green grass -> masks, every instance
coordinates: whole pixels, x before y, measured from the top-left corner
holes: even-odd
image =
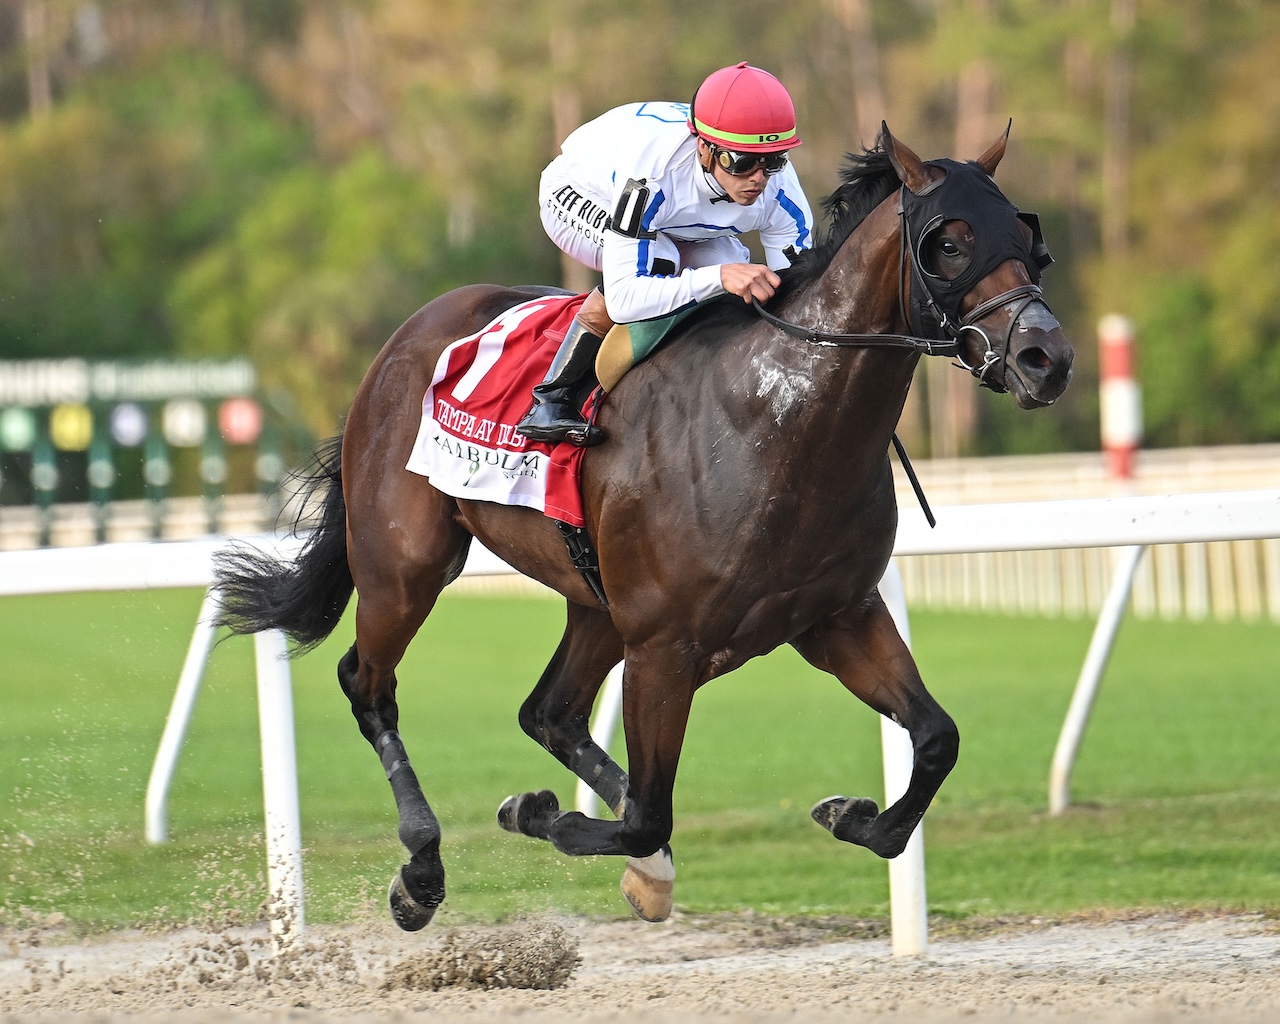
[[[1280,910],[1280,688],[1276,684],[1280,629],[1273,625],[1125,622],[1077,767],[1072,811],[1054,820],[1044,814],[1048,761],[1091,632],[1090,622],[916,613],[912,635],[924,678],[962,728],[961,760],[925,821],[930,909],[949,916],[1043,914],[1140,907]],[[0,924],[57,911],[85,928],[253,915],[265,889],[258,734],[251,642],[234,638],[215,649],[170,798],[170,844],[152,849],[142,839],[146,779],[199,605],[200,593],[183,591],[0,599],[0,641],[6,669],[0,700]],[[676,793],[677,905],[688,910],[886,916],[886,865],[866,851],[838,843],[808,820],[808,806],[830,793],[881,796],[879,722],[870,711],[787,649],[706,687],[695,703]],[[450,894],[440,921],[485,920],[544,910],[624,915],[615,859],[568,859],[536,841],[499,832],[492,815],[506,793],[546,786],[572,801],[572,778],[518,730],[515,711],[557,644],[564,617],[558,601],[450,596],[443,600],[408,655],[401,671],[402,732],[444,831]],[[293,664],[308,920],[330,921],[383,913],[385,886],[401,857],[390,794],[375,756],[359,735],[334,678],[334,664],[351,639],[350,614],[329,643]]]

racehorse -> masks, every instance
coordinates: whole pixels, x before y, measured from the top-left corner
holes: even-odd
[[[437,358],[451,342],[476,332],[509,308],[551,290],[475,285],[444,294],[420,309],[391,337],[361,382],[341,436],[321,449],[309,483],[324,492],[318,524],[294,562],[243,549],[222,556],[218,571],[223,623],[242,633],[280,627],[305,650],[334,630],[354,589],[358,594],[355,641],[338,664],[337,676],[362,733],[382,759],[397,805],[400,838],[411,856],[391,880],[392,917],[407,931],[425,926],[445,896],[440,827],[422,792],[398,732],[396,667],[445,586],[460,574],[473,536],[514,568],[558,591],[567,601],[567,626],[554,656],[519,712],[520,727],[602,797],[616,821],[561,810],[550,790],[509,797],[498,810],[501,827],[546,840],[568,855],[624,855],[623,891],[641,918],[660,921],[672,908],[672,789],[693,696],[702,685],[785,643],[911,734],[915,764],[906,793],[883,812],[872,799],[832,797],[815,804],[811,816],[836,837],[890,859],[900,853],[958,756],[959,730],[928,691],[876,588],[893,549],[898,514],[888,452],[920,354],[950,354],[985,385],[1030,410],[1055,402],[1070,381],[1073,350],[1037,287],[1041,268],[1051,262],[1034,215],[1019,213],[993,183],[1009,129],[976,162],[924,161],[883,127],[876,148],[849,158],[840,187],[824,202],[832,223],[820,243],[797,257],[766,312],[729,296],[685,320],[649,359],[623,377],[598,412],[609,441],[585,455],[581,492],[607,605],[571,563],[556,523],[535,510],[449,497],[404,468]],[[588,715],[608,669],[622,660],[627,772],[589,737]]]

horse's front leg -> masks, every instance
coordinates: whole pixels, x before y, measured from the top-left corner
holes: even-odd
[[[629,777],[588,737],[585,717],[606,670],[617,658],[604,630],[591,625],[592,618],[571,613],[569,626],[558,653],[522,710],[522,726],[589,784],[620,816],[614,823],[590,818],[576,811],[563,812],[550,790],[507,798],[498,813],[502,827],[547,840],[563,852],[573,855],[627,855],[621,888],[637,914],[648,921],[664,920],[671,911],[675,873],[669,844],[672,828],[672,791],[694,686],[678,671],[669,681],[644,654],[628,656],[623,681],[623,718],[631,773]]]
[[[557,651],[518,713],[521,728],[594,791],[619,818],[629,779],[620,766],[590,737],[589,715],[606,673],[622,658],[623,644],[606,610],[568,603],[566,629]],[[499,824],[506,829],[548,839],[551,824],[559,812],[559,802],[550,791],[508,797],[499,810]]]
[[[874,799],[834,797],[819,802],[813,809],[813,818],[840,839],[863,846],[889,859],[900,854],[958,757],[959,733],[953,721],[926,690],[910,653],[878,593],[853,610],[816,625],[791,643],[809,663],[836,676],[855,696],[908,730],[914,750],[913,770],[907,790],[898,801],[881,813]]]

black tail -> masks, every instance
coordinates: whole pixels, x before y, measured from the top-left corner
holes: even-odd
[[[321,487],[325,489],[314,527],[294,562],[285,562],[243,544],[215,555],[214,582],[221,598],[217,624],[227,626],[236,634],[250,634],[270,629],[281,629],[294,643],[299,654],[321,643],[336,628],[354,589],[346,551],[346,511],[341,478],[342,437],[338,436],[319,445],[311,471],[302,476],[303,486],[300,497],[304,510]],[[303,512],[295,525],[295,533],[306,525]]]

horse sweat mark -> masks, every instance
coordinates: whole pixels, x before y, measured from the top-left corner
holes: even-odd
[[[777,364],[766,366],[757,363],[758,380],[756,396],[769,402],[773,420],[781,427],[787,410],[810,396],[813,391],[813,381],[809,375],[797,373]]]

